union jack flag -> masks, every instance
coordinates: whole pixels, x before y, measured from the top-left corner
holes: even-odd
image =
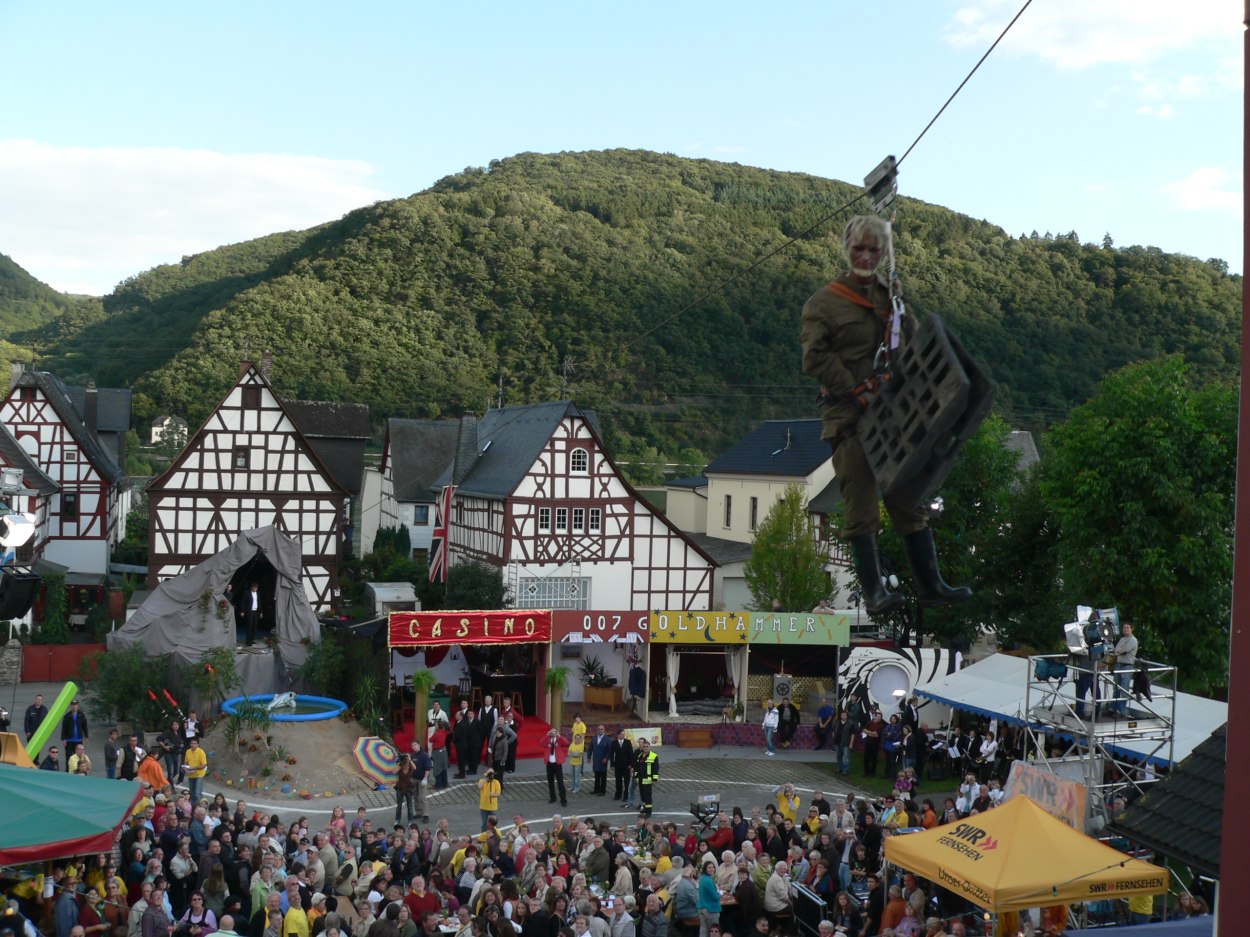
[[[451,516],[451,504],[455,487],[449,484],[443,488],[436,503],[435,525],[433,530],[429,564],[429,582],[446,582],[447,576],[448,534]]]

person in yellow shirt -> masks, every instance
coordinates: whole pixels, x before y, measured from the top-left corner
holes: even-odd
[[[289,908],[283,919],[281,937],[310,937],[310,923],[307,915],[303,908],[299,890],[299,882],[293,878],[287,882],[287,893],[289,904]]]
[[[657,857],[657,862],[652,876],[658,876],[672,869],[672,863],[670,855],[671,849],[670,843],[666,839],[662,839],[658,841],[656,849]]]
[[[586,728],[579,714],[576,718],[572,730],[572,740],[568,749],[568,762],[571,767],[571,786],[570,793],[577,794],[580,790],[584,769],[585,743],[585,732]]]
[[[776,798],[778,811],[784,818],[795,822],[802,801],[792,784],[786,784],[776,790]]]
[[[207,755],[201,747],[199,738],[191,738],[185,751],[183,769],[187,779],[192,804],[198,803],[202,797],[203,789],[203,780],[207,773]]]
[[[481,816],[481,829],[483,833],[486,831],[489,817],[497,812],[501,790],[501,785],[492,769],[487,769],[485,776],[478,780],[479,794],[479,805]]]

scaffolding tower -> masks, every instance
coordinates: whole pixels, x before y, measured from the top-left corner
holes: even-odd
[[[1025,697],[1027,734],[1024,757],[1064,777],[1083,782],[1087,789],[1087,830],[1094,831],[1105,825],[1116,793],[1142,792],[1158,778],[1154,768],[1160,764],[1172,766],[1177,694],[1175,667],[1140,659],[1132,669],[1131,685],[1148,692],[1126,692],[1116,685],[1115,674],[1100,662],[1067,653],[1030,656]],[[1116,708],[1123,702],[1124,714]]]

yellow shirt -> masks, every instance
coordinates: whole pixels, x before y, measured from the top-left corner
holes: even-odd
[[[310,923],[307,915],[302,908],[292,906],[285,915],[281,933],[283,937],[310,937]]]
[[[186,774],[188,778],[202,778],[206,776],[207,770],[207,755],[203,748],[188,749],[184,754],[184,760],[189,769]]]
[[[672,863],[670,858],[667,854],[659,857],[655,868],[653,874],[657,875],[672,869]]]
[[[501,788],[500,782],[496,779],[488,780],[484,778],[478,780],[479,792],[479,806],[481,810],[493,812],[497,810]]]
[[[798,809],[802,802],[800,797],[796,794],[792,798],[787,796],[784,792],[778,791],[776,797],[778,811],[783,817],[792,821],[796,819]]]
[[[576,766],[582,765],[585,747],[584,735],[578,732],[575,724],[573,737],[568,750],[569,765]]]

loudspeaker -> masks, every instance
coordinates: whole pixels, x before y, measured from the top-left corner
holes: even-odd
[[[34,603],[41,580],[37,574],[6,569],[0,575],[0,619],[12,619],[24,617]]]
[[[791,675],[785,674],[777,674],[773,676],[773,686],[772,695],[775,702],[779,703],[783,697],[793,697],[793,679]]]

